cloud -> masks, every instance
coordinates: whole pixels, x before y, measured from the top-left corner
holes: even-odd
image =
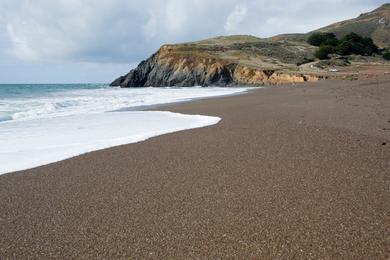
[[[113,1],[101,0],[98,5],[94,0],[59,0],[55,1],[43,0],[30,1],[26,0],[15,0],[20,4],[8,13],[6,24],[7,32],[11,43],[12,51],[17,57],[26,59],[61,60],[90,61],[118,61],[123,53],[131,53],[142,50],[142,42],[137,39],[139,31],[137,24],[143,23],[145,18],[136,11],[131,5],[124,1]]]
[[[161,44],[190,41],[214,36],[230,34],[251,34],[262,37],[289,32],[304,32],[338,20],[353,17],[364,11],[368,11],[386,1],[352,0],[305,0],[299,1],[265,0],[99,0],[0,0],[0,38],[6,42],[0,44],[0,48],[21,60],[105,63],[129,63],[138,61],[147,57]]]
[[[240,25],[245,18],[247,14],[247,7],[243,5],[237,5],[232,12],[228,17],[224,26],[224,28],[227,34],[231,35],[232,34],[239,34],[240,32]]]

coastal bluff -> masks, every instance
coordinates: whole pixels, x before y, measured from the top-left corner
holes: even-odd
[[[313,48],[307,44],[283,41],[276,42],[249,36],[228,36],[226,37],[219,37],[198,42],[163,46],[147,60],[141,62],[136,69],[132,70],[126,75],[120,77],[111,83],[111,86],[132,87],[173,86],[183,87],[198,86],[223,86],[277,84],[301,82],[318,80],[320,76],[300,71],[299,66],[313,60]]]

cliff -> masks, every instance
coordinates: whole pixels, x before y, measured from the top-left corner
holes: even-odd
[[[111,85],[125,87],[166,86],[175,86],[186,87],[199,85],[201,86],[256,85],[300,82],[317,80],[321,77],[300,71],[300,65],[304,64],[313,60],[313,47],[304,43],[284,42],[276,42],[262,39],[251,36],[230,36],[228,37],[220,37],[197,42],[163,46],[148,59],[140,63],[138,67],[127,74],[115,80]]]

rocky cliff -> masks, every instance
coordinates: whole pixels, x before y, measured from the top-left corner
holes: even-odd
[[[266,84],[274,84],[300,82],[318,80],[320,76],[303,73],[299,69],[300,65],[312,60],[312,47],[302,43],[282,42],[274,42],[250,36],[232,36],[230,37],[220,37],[198,42],[173,45],[164,45],[153,55],[148,59],[140,63],[136,69],[132,70],[126,75],[118,78],[110,85],[125,87],[166,86],[178,86],[182,87],[197,86],[261,85]]]

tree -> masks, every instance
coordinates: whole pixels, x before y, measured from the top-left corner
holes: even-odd
[[[321,33],[314,33],[310,35],[307,41],[310,45],[316,46],[320,46],[323,41],[323,38]]]
[[[371,38],[367,37],[364,38],[357,34],[352,32],[348,34],[342,38],[338,47],[338,53],[341,55],[348,55],[352,54],[363,55],[368,55],[370,56],[374,54],[374,53],[378,53],[378,47],[376,46]]]
[[[338,42],[338,40],[335,34],[331,33],[314,33],[310,35],[307,41],[310,45],[317,46],[325,45],[332,46],[337,46]]]
[[[386,50],[383,54],[383,58],[386,60],[390,60],[390,51],[388,50]]]
[[[324,40],[321,45],[334,46],[334,47],[338,46],[340,42],[339,41],[335,36],[334,34],[332,35],[335,37],[328,37],[325,39]]]
[[[329,54],[334,53],[345,56],[353,54],[360,55],[366,55],[370,56],[374,54],[379,52],[379,48],[377,47],[372,39],[368,37],[364,37],[352,32],[344,36],[340,41],[333,33],[315,33],[311,34],[307,41],[309,44],[320,47],[316,52],[315,56],[320,59],[325,59],[329,58]]]
[[[378,46],[376,46],[372,38],[366,37],[364,38],[363,38],[362,42],[365,46],[365,54],[370,56],[375,53],[378,53],[379,49]]]
[[[364,55],[365,53],[365,48],[364,44],[363,44],[360,42],[356,42],[352,43],[352,53],[358,55]]]
[[[335,51],[333,46],[323,45],[317,49],[315,53],[315,57],[321,60],[329,59],[329,54],[331,54]]]
[[[351,43],[347,41],[343,41],[337,46],[336,51],[336,53],[343,56],[350,55],[353,53],[353,47]]]
[[[361,36],[353,32],[350,33],[346,35],[342,38],[342,41],[355,42],[360,42],[364,39]]]

